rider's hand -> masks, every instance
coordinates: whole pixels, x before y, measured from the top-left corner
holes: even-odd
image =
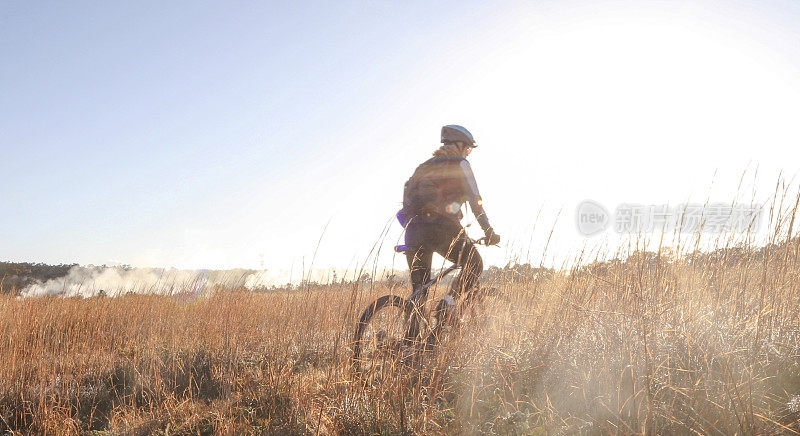
[[[494,232],[493,228],[491,227],[490,227],[485,230],[485,234],[487,242],[486,241],[487,245],[497,245],[500,241],[500,236]]]

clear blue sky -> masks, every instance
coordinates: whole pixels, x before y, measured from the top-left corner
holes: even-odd
[[[471,158],[491,217],[502,234],[528,242],[536,213],[541,207],[553,215],[587,197],[609,202],[678,202],[694,194],[706,194],[716,169],[719,200],[730,200],[742,169],[759,166],[766,187],[778,171],[794,174],[800,161],[798,119],[800,112],[800,4],[793,2],[318,2],[0,2],[0,153],[0,260],[204,267],[258,267],[283,268],[309,261],[324,227],[330,221],[316,260],[319,266],[348,266],[363,259],[398,205],[404,180],[436,145],[439,126],[458,122],[472,129],[482,146]],[[580,245],[580,238],[564,239],[564,250]],[[497,263],[510,253],[497,251]],[[389,239],[400,236],[396,224]]]

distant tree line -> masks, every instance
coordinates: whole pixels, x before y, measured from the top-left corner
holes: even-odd
[[[68,264],[50,265],[42,263],[31,263],[25,262],[21,263],[5,262],[0,262],[0,294],[16,294],[26,287],[37,282],[41,282],[66,276],[70,269],[78,264]]]

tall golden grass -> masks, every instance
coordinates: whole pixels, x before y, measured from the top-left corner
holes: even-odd
[[[267,292],[218,289],[190,302],[169,296],[141,295],[91,299],[3,297],[0,301],[0,431],[61,434],[97,431],[118,434],[240,434],[244,433],[331,434],[544,434],[559,433],[670,434],[759,434],[800,433],[800,240],[792,237],[797,201],[777,202],[769,216],[770,238],[757,246],[750,238],[717,241],[714,250],[700,253],[692,243],[649,251],[637,240],[615,260],[587,262],[582,252],[574,267],[560,271],[540,270],[521,278],[509,270],[493,285],[497,288],[455,338],[430,354],[417,371],[402,371],[379,385],[366,384],[350,368],[350,341],[358,313],[374,298],[387,292],[406,294],[404,286],[356,283]]]

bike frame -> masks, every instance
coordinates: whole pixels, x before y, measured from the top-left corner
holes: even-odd
[[[420,296],[424,293],[426,293],[429,288],[439,282],[443,278],[452,272],[460,268],[457,264],[453,264],[436,275],[418,289],[413,292],[409,299],[416,304]],[[405,245],[395,246],[395,252],[402,253],[408,251],[409,247]],[[477,245],[486,245],[487,238],[484,237],[472,242]]]
[[[423,293],[426,293],[429,288],[437,283],[443,278],[447,275],[455,270],[461,268],[456,264],[452,264],[447,268],[436,275],[431,279],[423,285],[413,292],[409,299],[412,301],[416,302]]]

